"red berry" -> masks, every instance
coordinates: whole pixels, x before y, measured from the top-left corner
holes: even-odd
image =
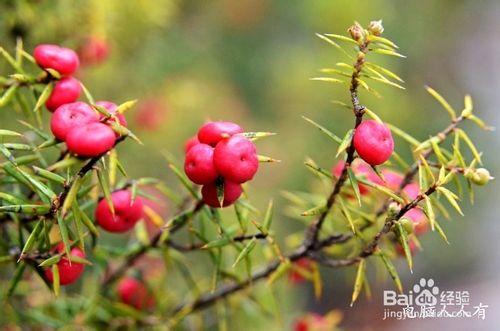
[[[191,148],[186,155],[185,159],[184,168],[186,174],[191,181],[195,183],[200,185],[207,184],[214,182],[218,176],[214,163],[214,150],[211,146],[204,144],[199,143]]]
[[[42,44],[37,46],[34,50],[34,56],[35,60],[40,67],[44,69],[54,69],[62,75],[70,75],[74,73],[77,69],[79,65],[79,60],[77,54],[73,50],[56,45],[46,44]]]
[[[45,104],[48,110],[53,111],[57,109],[61,105],[74,102],[80,97],[81,89],[80,81],[70,76],[68,77],[64,77],[55,83],[53,90],[51,94]]]
[[[225,180],[224,183],[224,196],[223,207],[226,207],[234,203],[240,196],[242,192],[242,189],[240,184]],[[217,188],[215,183],[211,183],[203,186],[202,189],[202,196],[204,203],[214,208],[221,208],[217,195]]]
[[[117,290],[119,297],[122,302],[126,304],[134,307],[139,310],[151,308],[154,304],[154,298],[144,283],[132,277],[126,277],[119,282]]]
[[[106,115],[100,114],[100,121],[104,121],[107,125],[108,124],[112,122],[116,122],[116,118],[121,126],[127,127],[127,122],[125,116],[122,114],[117,112],[118,107],[115,103],[108,101],[97,101],[96,104],[98,106],[104,107],[110,114],[115,116],[115,118],[110,118],[106,120],[105,121],[104,120]],[[120,133],[115,132],[116,137],[118,137]]]
[[[89,36],[85,41],[79,49],[78,52],[83,66],[84,65],[93,65],[98,64],[104,61],[109,55],[109,46],[106,40],[102,38],[94,36]]]
[[[97,206],[95,213],[95,217],[98,223],[104,230],[115,233],[119,233],[128,231],[135,225],[138,220],[142,218],[143,212],[143,205],[141,199],[137,197],[132,203],[131,198],[132,198],[131,193],[127,190],[119,190],[121,191],[116,191],[111,194],[111,198],[114,208],[115,214],[113,215],[106,199],[101,199]]]
[[[192,147],[198,144],[199,144],[199,140],[198,140],[197,136],[193,136],[186,140],[184,146],[184,151],[187,155],[187,153],[191,148]]]
[[[72,128],[66,137],[66,143],[69,151],[81,157],[95,157],[104,154],[114,147],[116,138],[115,133],[109,126],[99,122],[91,123],[81,126]]]
[[[76,281],[84,271],[84,264],[77,263],[73,261],[70,262],[66,256],[63,256],[59,262],[57,263],[59,272],[59,279],[60,285],[67,285],[72,283]],[[75,247],[70,250],[70,255],[85,258],[85,253],[77,247]],[[63,255],[65,247],[63,243],[59,243],[53,251]],[[53,282],[53,274],[51,268],[45,269],[45,275],[47,279],[51,282]]]
[[[219,141],[235,134],[242,133],[243,129],[238,125],[234,123],[230,122],[221,122],[209,122],[205,124],[199,129],[198,134],[198,138],[201,143],[207,144],[215,147]]]
[[[87,104],[83,102],[75,102],[71,103],[65,104],[57,108],[53,114],[50,123],[52,132],[57,139],[64,141],[68,133],[75,127],[80,127],[86,124],[97,122],[99,118],[93,109]]]
[[[233,137],[220,141],[215,148],[214,153],[214,164],[219,174],[228,180],[238,183],[243,183],[252,179],[258,169],[259,163],[255,146],[251,141],[241,136],[233,136]]]
[[[305,270],[310,272],[312,267],[311,265],[311,261],[307,258],[301,258],[294,263],[294,266],[288,277],[290,282],[297,284],[302,283],[305,279],[303,276],[297,269]]]
[[[294,331],[320,331],[333,330],[335,329],[332,321],[325,317],[315,313],[309,313],[297,320],[294,326]]]
[[[166,118],[168,111],[168,107],[160,100],[155,98],[151,98],[143,102],[139,105],[138,109],[135,113],[135,120],[140,128],[145,130],[152,131],[159,129],[163,123]]]
[[[308,322],[307,320],[302,318],[296,321],[294,327],[294,331],[309,331],[309,327]]]
[[[394,149],[394,143],[389,127],[374,120],[367,120],[360,124],[356,130],[353,139],[354,146],[359,156],[370,165],[379,165],[387,161],[390,157]]]

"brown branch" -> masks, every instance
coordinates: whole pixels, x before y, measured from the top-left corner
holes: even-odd
[[[347,150],[347,155],[344,167],[332,191],[327,200],[325,209],[311,226],[307,229],[306,236],[306,246],[314,246],[318,240],[319,233],[326,218],[330,212],[341,189],[347,178],[347,171],[354,159],[355,148],[352,139]],[[367,40],[359,46],[359,51],[357,59],[354,65],[354,70],[351,76],[350,92],[353,111],[355,118],[354,131],[361,123],[365,107],[360,105],[358,94],[358,79],[361,73],[365,61],[365,57],[369,43],[369,41]]]
[[[459,116],[451,122],[451,124],[439,133],[435,135],[439,139],[439,143],[443,142],[452,132],[454,132],[457,127],[460,123],[467,118],[463,116]],[[419,166],[423,163],[420,159],[414,163],[410,169],[406,174],[400,186],[400,191],[413,180],[418,171]],[[430,148],[421,155],[426,159],[434,153],[434,149]]]
[[[75,182],[79,179],[83,178],[88,172],[92,170],[97,162],[108,153],[107,152],[92,158],[75,174],[70,182],[65,185],[63,189],[58,196],[52,203],[50,211],[45,215],[54,218],[59,210],[63,205],[71,188]],[[115,146],[126,139],[126,136],[121,136],[115,141]]]
[[[102,283],[103,287],[109,286],[126,273],[128,269],[134,265],[135,261],[145,254],[151,249],[159,246],[161,237],[164,232],[160,231],[151,239],[150,243],[146,245],[142,245],[136,250],[127,256],[124,262],[110,274],[106,277]],[[204,201],[199,200],[193,208],[191,218],[195,215],[201,210],[204,205]],[[187,218],[182,224],[178,224],[173,227],[169,230],[168,229],[169,233],[173,233],[179,230],[188,220]]]
[[[418,172],[419,167],[422,163],[421,159],[417,159],[412,165],[406,173],[398,189],[395,193],[399,194],[403,191],[404,187],[411,183]],[[442,143],[450,134],[454,132],[458,125],[467,118],[463,116],[460,116],[455,119],[444,129],[436,134],[435,137],[438,137],[439,141],[438,143]],[[382,215],[386,212],[390,202],[389,198],[376,213],[376,218]],[[423,158],[426,160],[435,152],[431,147],[422,154]]]
[[[183,245],[176,242],[170,239],[165,244],[170,247],[176,250],[183,252],[188,252],[200,250],[204,249],[205,243],[195,243],[187,245]],[[257,239],[266,239],[269,235],[262,233],[255,233],[257,234],[244,235],[236,236],[231,239],[232,242],[243,242],[248,240]]]
[[[341,243],[346,241],[352,236],[348,235],[337,235],[331,236],[323,240],[319,240],[319,233],[326,218],[330,212],[341,189],[347,178],[347,170],[354,159],[355,150],[352,139],[346,151],[347,155],[344,167],[340,176],[327,200],[325,209],[307,230],[305,238],[301,246],[289,254],[285,256],[285,259],[293,262],[303,257],[309,256],[313,257],[315,253],[323,248],[337,243]],[[210,305],[218,300],[247,287],[257,281],[268,277],[280,266],[280,260],[275,260],[262,269],[252,274],[252,276],[242,282],[235,282],[221,287],[210,293],[204,294],[190,304],[182,304],[174,309],[174,314],[185,310],[190,312]],[[350,93],[355,119],[354,130],[361,124],[365,107],[360,105],[358,94],[358,79],[361,73],[365,60],[365,56],[368,49],[369,41],[365,40],[359,47],[359,52],[354,66],[354,70],[351,76]]]
[[[27,87],[35,85],[44,85],[48,84],[53,81],[58,80],[57,78],[53,76],[47,71],[43,71],[38,77],[31,77],[33,76],[27,77],[26,81],[22,81],[11,78],[2,83],[0,83],[0,88],[3,89],[7,89],[13,86],[22,87]]]
[[[187,311],[191,312],[197,310],[202,309],[209,306],[217,301],[226,297],[229,295],[244,289],[259,281],[268,277],[280,266],[282,260],[276,259],[271,262],[265,267],[253,273],[251,277],[241,282],[233,282],[222,286],[212,292],[203,294],[192,302],[181,304],[173,310],[173,315],[182,311]],[[305,257],[313,257],[315,252],[319,251],[324,248],[335,244],[345,242],[350,235],[333,235],[321,241],[318,241],[314,247],[308,247],[304,244],[300,246],[290,253],[285,256],[285,260],[293,262]]]
[[[320,254],[322,249],[331,245],[343,243],[354,237],[350,234],[332,235],[322,240],[318,240],[318,233],[325,219],[334,203],[344,181],[346,180],[347,166],[354,158],[354,150],[352,144],[347,150],[348,155],[344,169],[331,194],[327,202],[327,211],[323,212],[311,228],[315,231],[312,235],[311,241],[304,240],[304,243],[291,253],[285,256],[285,259],[293,262],[304,257],[310,257],[322,265],[330,267],[341,267],[350,266],[355,264],[374,253],[382,236],[390,231],[395,222],[427,196],[433,194],[436,190],[436,185],[431,186],[426,192],[420,194],[415,199],[404,206],[401,209],[396,215],[388,218],[384,224],[384,226],[375,236],[372,240],[358,256],[348,259],[330,259]],[[173,314],[184,312],[191,312],[205,308],[226,297],[250,286],[254,283],[270,276],[280,265],[280,260],[274,260],[265,267],[253,273],[251,277],[241,282],[235,282],[221,286],[213,292],[204,294],[199,297],[192,302],[179,305],[173,310]],[[442,141],[450,134],[463,119],[460,117],[438,135]],[[356,93],[352,93],[353,106],[357,115],[356,110],[364,110],[359,104]],[[413,168],[418,168],[417,162],[404,177],[411,181],[415,174]],[[427,158],[433,153],[433,150],[429,150],[424,153],[424,157]],[[361,122],[362,113],[355,118]]]

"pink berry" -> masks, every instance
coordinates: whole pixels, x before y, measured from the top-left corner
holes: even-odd
[[[215,181],[218,176],[214,163],[214,150],[211,146],[204,144],[200,143],[190,148],[185,158],[184,169],[186,174],[191,181],[197,184],[202,185],[211,183]]]
[[[214,151],[214,164],[219,174],[228,180],[238,183],[243,183],[252,179],[258,169],[259,163],[255,146],[251,141],[241,136],[233,136],[230,138],[224,139],[217,144]]]
[[[418,184],[416,183],[410,183],[404,187],[403,192],[407,195],[409,199],[413,200],[417,198],[417,197],[420,193],[420,188]]]
[[[81,157],[86,157],[86,158],[99,156],[109,151],[114,146],[116,138],[115,133],[111,128],[104,124],[99,122],[91,123],[85,125],[72,128],[66,137],[66,143],[69,151]]]
[[[76,79],[70,76],[64,77],[55,83],[53,90],[51,94],[47,100],[45,104],[48,110],[52,112],[60,106],[64,104],[75,102],[80,96],[81,91],[81,87],[80,82]]]
[[[68,256],[63,256],[57,264],[59,272],[59,281],[60,285],[66,285],[70,284],[74,282],[80,277],[84,270],[85,265],[72,261],[70,262],[67,257]],[[70,250],[70,255],[85,258],[85,253],[77,247],[75,247]],[[65,247],[63,243],[59,243],[53,251],[63,255]],[[53,274],[51,268],[45,269],[45,275],[47,279],[51,282],[53,282]]]
[[[421,235],[427,232],[429,228],[428,224],[427,219],[423,211],[416,207],[409,210],[409,211],[404,214],[404,217],[409,219],[413,222],[414,226],[414,233],[417,235]]]
[[[109,55],[109,47],[108,43],[105,39],[95,36],[89,36],[85,41],[79,49],[78,52],[79,56],[81,59],[82,65],[94,65],[99,64],[106,60]]]
[[[369,180],[372,182],[377,184],[381,184],[381,180],[368,164],[366,164],[363,160],[359,159],[355,159],[351,165],[351,167],[356,177],[365,177],[363,178]],[[332,174],[338,179],[342,172],[345,165],[345,161],[339,161],[332,169]],[[360,189],[360,194],[365,195],[370,192],[370,188],[368,186],[358,183],[359,191]]]
[[[200,142],[215,147],[219,141],[220,141],[224,138],[227,138],[236,134],[243,132],[243,129],[238,125],[234,123],[230,122],[221,122],[209,122],[205,124],[199,129],[198,134],[198,138]]]
[[[75,127],[80,127],[90,123],[97,122],[99,118],[93,109],[87,104],[83,102],[75,102],[62,105],[56,109],[52,116],[50,125],[52,132],[57,139],[64,141],[69,131],[70,131]]]
[[[77,69],[79,65],[79,61],[78,56],[73,50],[56,45],[46,44],[41,44],[36,47],[33,54],[36,62],[41,68],[46,69],[54,69],[62,75],[70,75],[74,73]]]
[[[367,120],[360,124],[356,130],[353,139],[354,146],[359,156],[370,165],[380,165],[387,161],[390,157],[394,149],[394,143],[389,127],[374,120]]]
[[[117,290],[119,297],[122,302],[135,308],[139,310],[142,310],[150,308],[154,305],[154,298],[149,290],[144,283],[137,279],[132,277],[126,277],[119,282]]]
[[[197,136],[193,136],[186,140],[184,146],[184,151],[186,155],[187,153],[191,148],[192,147],[198,144],[199,144],[199,140],[198,140]]]
[[[132,194],[127,190],[120,190],[112,193],[111,198],[114,208],[114,216],[105,198],[101,199],[97,206],[95,213],[95,217],[99,225],[108,232],[119,233],[125,232],[133,228],[137,221],[143,217],[143,206],[141,198],[136,198],[132,203]]]
[[[242,189],[240,184],[225,180],[224,183],[224,195],[223,208],[233,204],[240,196],[242,193]],[[214,208],[221,208],[218,198],[217,193],[217,188],[215,183],[211,183],[203,186],[202,189],[202,197],[205,204]]]
[[[387,169],[383,169],[382,172],[387,187],[394,191],[398,191],[403,181],[403,176],[399,173],[395,171]]]

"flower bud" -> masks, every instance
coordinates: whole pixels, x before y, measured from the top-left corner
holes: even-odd
[[[410,234],[414,232],[414,222],[411,220],[407,218],[403,218],[398,222],[400,222],[402,226],[405,230],[407,234]]]
[[[353,25],[347,30],[353,40],[358,41],[360,41],[364,36],[364,30],[362,26],[358,23],[356,21],[354,25]]]
[[[379,21],[372,21],[369,23],[368,30],[370,33],[376,36],[378,36],[382,34],[384,30],[382,23],[382,20],[377,20]]]
[[[467,108],[463,110],[461,114],[462,117],[467,118],[471,116],[473,111],[472,108]]]
[[[389,215],[394,216],[398,214],[401,210],[401,207],[399,203],[395,202],[391,202],[388,207],[388,213]]]
[[[475,184],[481,186],[483,186],[487,184],[494,177],[491,177],[489,172],[487,169],[483,168],[479,168],[477,169],[476,169],[472,172],[467,173],[466,176],[469,179]]]

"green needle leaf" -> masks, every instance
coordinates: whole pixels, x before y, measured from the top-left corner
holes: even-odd
[[[62,216],[58,214],[57,217],[57,223],[58,223],[61,236],[63,243],[65,247],[65,252],[68,257],[68,258],[71,262],[70,255],[70,242],[69,238],[67,225]]]
[[[24,273],[26,267],[26,263],[20,262],[17,266],[15,271],[13,275],[7,291],[7,297],[11,297],[17,287],[18,284],[21,280]]]
[[[113,203],[111,197],[111,193],[110,188],[105,175],[103,174],[103,170],[99,168],[96,168],[96,171],[99,183],[102,191],[109,207],[113,215],[115,214],[114,204]]]
[[[446,100],[436,91],[432,88],[428,86],[425,86],[426,91],[434,97],[443,107],[449,114],[452,120],[456,119],[456,112]]]
[[[23,248],[20,255],[19,259],[21,259],[24,254],[25,253],[33,247],[37,240],[39,235],[40,234],[43,227],[43,222],[39,221],[38,221],[27,239]]]
[[[348,148],[352,140],[352,138],[354,134],[354,130],[352,129],[348,131],[342,140],[337,150],[336,157],[336,158],[343,152]]]
[[[358,182],[355,175],[350,167],[347,167],[347,171],[350,182],[354,192],[359,205],[360,207],[361,205],[361,197]]]
[[[262,227],[266,230],[268,231],[270,228],[272,222],[273,216],[273,214],[274,206],[272,198],[269,202],[264,219]]]
[[[403,287],[400,279],[396,269],[393,264],[383,251],[379,249],[378,251],[378,255],[380,256],[382,261],[389,273],[395,284],[398,291],[398,292],[403,293]]]
[[[413,273],[413,263],[411,251],[409,246],[409,242],[408,235],[406,231],[400,222],[396,222],[395,226],[396,226],[399,241],[403,248],[407,262],[411,272]]]
[[[355,301],[356,301],[363,286],[364,280],[365,279],[366,261],[365,259],[361,259],[361,261],[359,262],[353,291],[352,296],[351,303],[351,307],[352,307]]]
[[[233,269],[241,260],[249,255],[255,246],[256,245],[256,241],[257,239],[255,237],[250,240],[240,253],[235,261],[232,266]]]
[[[325,205],[321,205],[312,208],[308,210],[303,212],[301,215],[302,216],[313,216],[321,214],[325,211],[326,211],[326,207]]]
[[[48,267],[58,263],[61,259],[61,255],[59,254],[55,254],[57,255],[52,256],[47,259],[43,261],[39,264],[39,267]]]
[[[56,297],[59,296],[60,292],[60,278],[59,269],[57,264],[53,264],[51,268],[52,268],[53,280],[53,287],[54,293]]]
[[[48,83],[42,92],[36,103],[34,110],[35,112],[37,111],[43,106],[50,96],[52,92],[54,86],[53,83]]]
[[[76,201],[78,192],[82,182],[83,178],[78,176],[74,179],[74,180],[63,203],[61,210],[62,218],[64,218],[74,202]]]
[[[302,118],[317,128],[322,132],[328,137],[338,144],[340,144],[342,143],[342,139],[337,136],[333,133],[321,125],[310,119],[304,116],[302,116]]]

